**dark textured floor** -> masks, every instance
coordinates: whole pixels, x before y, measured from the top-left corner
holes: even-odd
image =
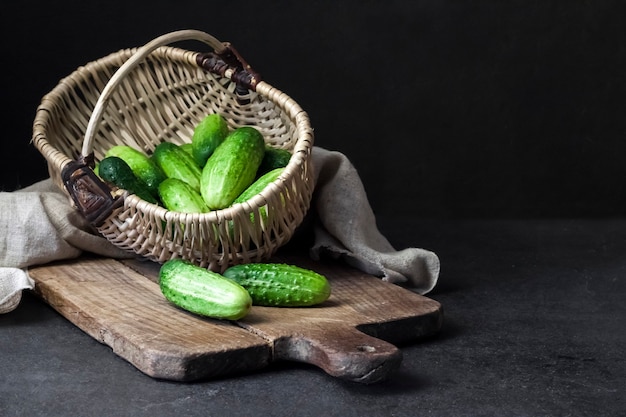
[[[404,355],[401,368],[386,381],[372,386],[339,381],[308,365],[280,362],[258,373],[194,383],[177,383],[153,380],[78,329],[29,292],[18,309],[0,318],[0,415],[5,416],[266,416],[623,416],[626,409],[626,305],[626,220],[509,220],[435,221],[379,218],[379,227],[396,247],[419,246],[435,251],[441,258],[442,267],[439,284],[428,296],[442,303],[445,312],[444,327],[435,338],[401,347]]]

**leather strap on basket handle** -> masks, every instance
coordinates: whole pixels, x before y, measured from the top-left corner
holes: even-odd
[[[97,227],[105,221],[109,216],[113,210],[122,204],[122,200],[121,196],[113,196],[109,187],[93,172],[93,153],[87,158],[81,157],[75,161],[71,161],[62,168],[61,176],[64,184],[76,207],[85,217],[89,223]]]
[[[245,95],[248,90],[256,91],[256,86],[261,80],[260,74],[253,70],[250,66],[230,43],[225,42],[222,49],[214,52],[202,53],[198,54],[196,60],[199,66],[213,73],[230,79],[235,82],[237,95]]]

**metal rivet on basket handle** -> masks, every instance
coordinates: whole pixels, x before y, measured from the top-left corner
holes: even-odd
[[[213,48],[215,52],[200,53],[196,56],[196,61],[200,67],[218,75],[230,79],[235,83],[237,96],[244,102],[249,89],[255,92],[257,83],[261,81],[260,77],[240,55],[230,43],[221,42],[211,35],[201,31],[191,29],[172,32],[158,37],[149,42],[137,50],[113,75],[102,91],[96,103],[87,126],[80,156],[77,160],[69,163],[64,167],[61,173],[63,182],[77,208],[92,225],[99,226],[108,218],[115,208],[121,205],[123,201],[123,195],[112,195],[111,190],[94,172],[94,159],[92,144],[100,120],[113,91],[122,79],[139,63],[157,48],[171,43],[188,40],[197,40],[205,43]]]

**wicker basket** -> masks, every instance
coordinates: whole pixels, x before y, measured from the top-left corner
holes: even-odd
[[[221,42],[203,31],[183,30],[160,36],[142,47],[122,50],[78,68],[42,99],[34,120],[33,143],[46,159],[51,178],[71,199],[72,203],[93,225],[97,231],[116,246],[158,262],[174,258],[188,259],[211,270],[219,272],[234,264],[267,260],[290,239],[308,211],[314,186],[311,159],[313,133],[308,116],[290,97],[261,80],[230,44]],[[209,113],[220,113],[232,128],[252,124],[264,134],[266,144],[292,151],[292,156],[282,176],[249,201],[211,212],[187,214],[169,211],[122,190],[111,189],[94,175],[93,166],[112,145],[131,145],[150,154],[161,141],[169,141],[179,144],[190,142],[195,125]],[[211,52],[196,52],[174,47],[168,44],[191,40],[199,41],[213,48]],[[267,215],[259,216],[261,208]]]

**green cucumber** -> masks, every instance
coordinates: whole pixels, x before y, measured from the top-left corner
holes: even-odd
[[[186,182],[194,189],[199,190],[200,186],[201,169],[197,164],[192,156],[178,145],[171,142],[161,142],[155,149],[152,155],[153,159],[156,163],[163,171],[168,178],[176,178]]]
[[[181,149],[185,150],[188,153],[193,156],[192,145],[191,143],[184,143],[180,145],[179,145]]]
[[[131,168],[122,158],[114,156],[110,156],[101,160],[98,164],[98,175],[104,180],[122,189],[127,190],[130,194],[135,194],[141,198],[151,203],[158,204],[158,200],[154,196],[147,187],[145,183],[138,178],[134,173]]]
[[[267,185],[276,180],[284,170],[284,168],[277,168],[263,175],[256,180],[233,201],[233,204],[242,203],[248,200],[263,191]],[[263,222],[267,217],[267,210],[265,205],[259,208],[260,217]],[[234,235],[234,225],[231,220],[229,223],[229,231],[231,235]],[[250,213],[250,219],[253,224],[256,217],[254,213]]]
[[[284,168],[277,168],[266,173],[256,180],[233,201],[233,204],[242,203],[260,193],[271,183],[277,179],[284,170]],[[259,207],[259,213],[262,221],[266,219],[267,215],[266,206]],[[250,218],[254,224],[254,213],[250,213]]]
[[[274,169],[278,168],[282,168],[286,167],[292,156],[290,152],[285,149],[277,148],[272,147],[268,145],[265,150],[264,156],[262,161],[257,172],[257,178],[268,172]]]
[[[284,168],[276,168],[264,174],[257,179],[240,194],[232,203],[240,203],[248,200],[258,194],[262,191],[271,183],[278,179],[281,174],[284,170]]]
[[[220,114],[210,114],[198,123],[195,127],[191,142],[192,146],[192,154],[200,167],[203,167],[208,159],[229,133],[229,128],[225,119]]]
[[[164,207],[171,211],[189,213],[197,213],[208,212],[209,210],[199,192],[187,183],[177,178],[167,178],[161,182],[158,188],[158,193],[161,201]]]
[[[253,305],[281,307],[304,307],[319,304],[327,300],[331,293],[330,283],[325,276],[311,270],[292,265],[281,263],[248,263],[231,266],[223,272],[223,276],[236,282],[248,291],[252,299]]]
[[[129,165],[135,175],[146,184],[151,193],[156,196],[157,192],[158,184],[166,178],[165,174],[157,164],[144,153],[128,145],[117,145],[108,149],[104,157],[115,156],[121,158]]]
[[[162,293],[169,302],[187,311],[203,316],[220,319],[237,320],[247,315],[252,305],[252,301],[248,291],[234,281],[230,280],[219,274],[179,258],[166,261],[159,269],[159,285]]]
[[[262,135],[255,127],[245,126],[236,129],[229,134],[208,159],[202,171],[200,192],[209,208],[213,210],[227,207],[249,186],[253,183],[265,151],[265,143]]]

